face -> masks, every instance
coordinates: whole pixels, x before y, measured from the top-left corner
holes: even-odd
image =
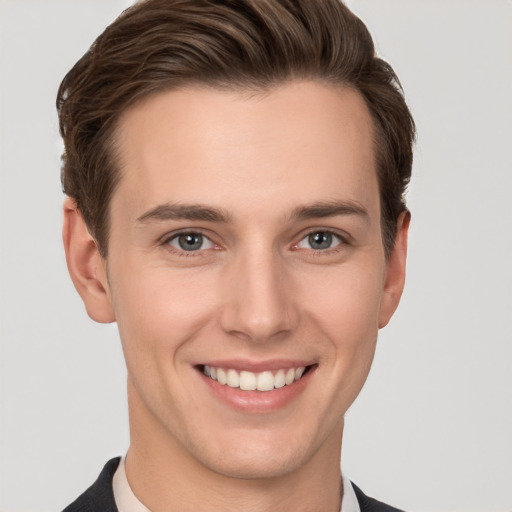
[[[309,82],[296,82],[254,95],[192,87],[158,94],[130,109],[120,121],[118,145],[123,176],[111,202],[111,227],[105,276],[105,303],[118,323],[128,370],[132,443],[151,454],[167,450],[222,475],[253,477],[285,475],[340,447],[344,413],[358,394],[370,369],[379,327],[387,323],[398,302],[403,283],[402,256],[384,257],[381,233],[379,194],[374,161],[372,124],[366,106],[356,91]],[[105,318],[89,307],[91,316]]]

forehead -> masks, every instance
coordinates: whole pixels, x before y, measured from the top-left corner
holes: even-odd
[[[121,166],[121,182],[112,202],[129,201],[133,214],[170,201],[174,202],[215,204],[224,208],[249,208],[273,198],[272,209],[294,208],[297,202],[346,199],[369,204],[379,199],[374,160],[373,128],[370,115],[363,99],[357,91],[348,88],[331,86],[316,82],[292,82],[263,92],[223,91],[201,87],[191,87],[159,93],[130,108],[120,119],[117,144]]]

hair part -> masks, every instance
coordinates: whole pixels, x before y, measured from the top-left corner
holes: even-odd
[[[74,199],[103,257],[107,256],[111,198],[120,179],[120,168],[115,148],[116,129],[120,116],[136,102],[152,94],[189,85],[200,85],[229,90],[265,90],[292,80],[319,80],[330,84],[347,86],[358,90],[368,106],[375,128],[375,156],[380,193],[382,234],[385,254],[389,255],[393,247],[398,217],[406,208],[404,195],[411,173],[415,125],[404,99],[399,80],[390,65],[376,56],[372,39],[364,23],[338,0],[142,0],[123,12],[100,36],[63,79],[57,95],[60,130],[65,146],[61,176],[64,193]]]

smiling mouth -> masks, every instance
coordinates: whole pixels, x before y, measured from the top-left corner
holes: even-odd
[[[205,376],[218,382],[219,384],[245,391],[270,391],[290,385],[299,380],[311,369],[313,365],[279,369],[275,371],[271,371],[253,372],[244,370],[240,371],[228,368],[220,368],[207,365],[203,365],[199,368]]]

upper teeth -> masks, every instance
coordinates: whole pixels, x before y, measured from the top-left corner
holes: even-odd
[[[281,369],[274,373],[271,371],[265,371],[258,373],[247,371],[240,371],[233,369],[226,369],[205,365],[203,371],[204,374],[223,385],[244,390],[249,390],[268,391],[288,385],[301,378],[306,368],[304,367]]]

